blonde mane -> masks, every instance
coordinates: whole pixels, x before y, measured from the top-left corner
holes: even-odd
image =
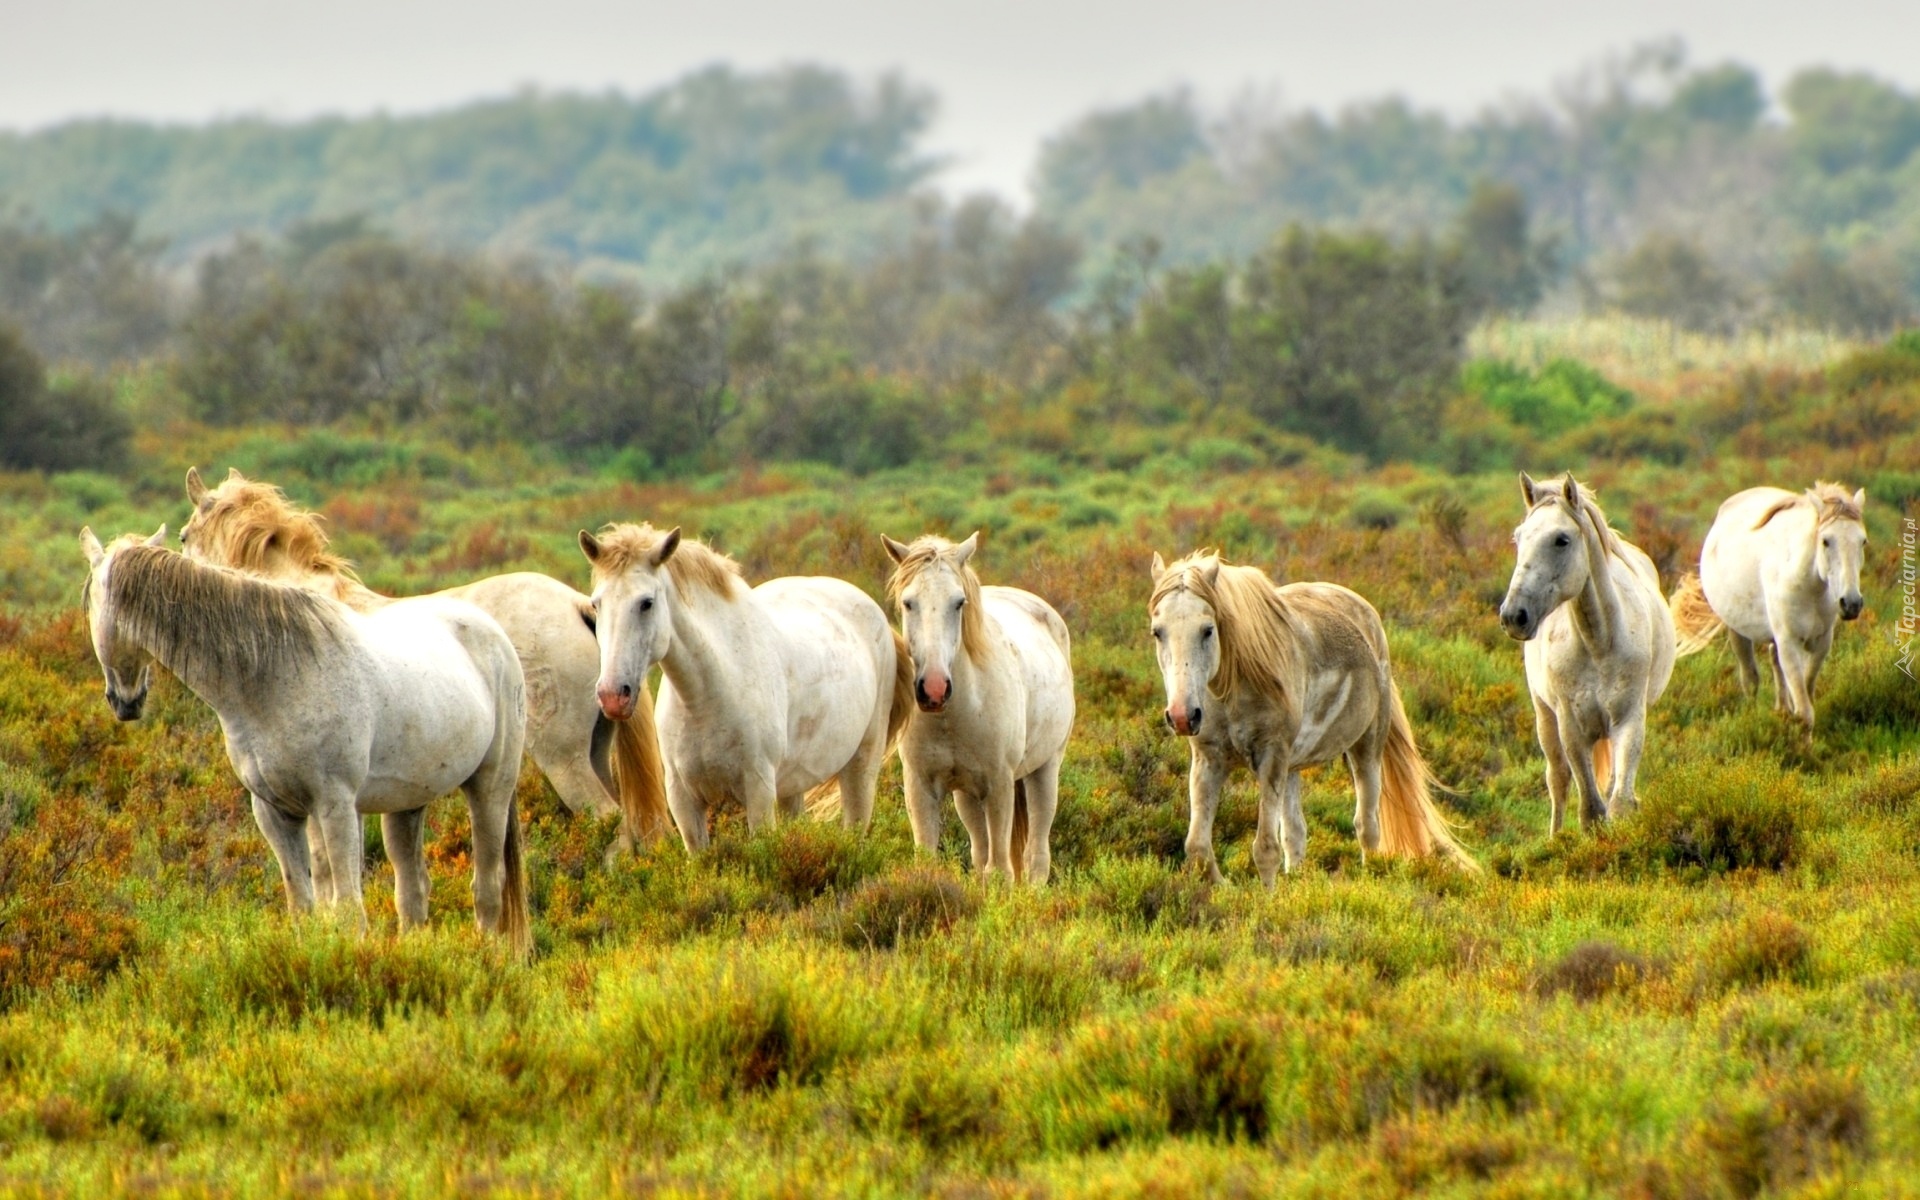
[[[282,578],[293,575],[327,575],[354,585],[361,583],[347,560],[329,551],[329,540],[318,515],[296,507],[277,486],[250,480],[236,473],[209,492],[188,523],[185,535],[203,540],[198,548],[209,562],[265,577]]]
[[[107,598],[116,626],[173,672],[249,681],[277,678],[312,660],[340,631],[340,616],[330,600],[298,585],[260,579],[226,568],[199,564],[174,551],[158,546],[134,545],[114,552],[107,576]]]
[[[1757,530],[1764,527],[1779,513],[1806,504],[1814,508],[1816,516],[1815,529],[1843,520],[1863,524],[1863,511],[1842,485],[1828,481],[1817,481],[1815,485],[1800,495],[1786,498],[1776,502],[1767,509],[1752,527]]]
[[[684,595],[692,591],[702,591],[730,600],[744,583],[739,566],[734,560],[693,539],[683,537],[664,566],[676,588]],[[613,523],[603,527],[596,536],[601,551],[592,564],[595,580],[621,573],[635,565],[649,561],[667,535],[649,524]]]
[[[1188,591],[1212,609],[1218,629],[1220,665],[1208,691],[1229,699],[1244,687],[1290,707],[1294,704],[1289,685],[1298,676],[1299,626],[1270,577],[1257,568],[1230,564],[1215,551],[1201,549],[1171,564],[1156,581],[1149,603],[1150,614],[1173,591]]]
[[[1568,504],[1563,487],[1546,486],[1540,489],[1542,494],[1529,509],[1529,515],[1543,506],[1552,504],[1568,512],[1577,525],[1584,519],[1590,522],[1601,542],[1603,549],[1609,556],[1622,557],[1620,537],[1611,527],[1605,513],[1595,498],[1595,494],[1591,486],[1574,481],[1579,490],[1580,506],[1577,512]],[[1572,477],[1570,471],[1564,478],[1571,481]]]
[[[921,573],[937,562],[945,563],[959,574],[966,602],[961,613],[961,634],[962,646],[969,660],[977,664],[989,654],[991,647],[986,628],[984,611],[981,604],[979,580],[969,564],[955,557],[956,544],[936,535],[924,535],[909,545],[887,585],[888,598],[897,606],[902,592]]]

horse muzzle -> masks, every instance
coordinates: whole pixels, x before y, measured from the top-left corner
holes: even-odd
[[[923,712],[932,713],[943,712],[952,695],[951,686],[951,679],[943,675],[930,672],[915,680],[915,695],[918,708]]]
[[[1181,736],[1197,736],[1204,711],[1199,706],[1176,708],[1170,705],[1162,714],[1170,730]]]
[[[597,690],[597,698],[602,712],[608,720],[623,721],[631,720],[637,703],[633,687],[625,683],[616,687],[602,685]]]
[[[147,694],[147,689],[143,687],[140,691],[130,698],[122,698],[109,689],[106,694],[109,704],[117,719],[123,722],[131,722],[139,719],[142,715]]]
[[[1504,605],[1499,609],[1499,618],[1503,628],[1509,637],[1521,641],[1530,641],[1537,631],[1538,623],[1537,616],[1524,606],[1511,607]]]
[[[1842,598],[1839,608],[1841,619],[1848,621],[1856,620],[1862,613],[1864,609],[1864,601],[1860,596]]]

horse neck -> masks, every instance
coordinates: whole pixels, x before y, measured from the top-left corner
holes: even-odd
[[[707,699],[724,700],[740,686],[737,678],[743,669],[742,651],[765,640],[756,636],[764,621],[745,595],[738,594],[726,599],[701,592],[690,598],[671,585],[673,634],[661,663],[663,673],[672,683],[677,693],[692,707]]]
[[[1615,634],[1621,628],[1621,602],[1611,568],[1612,556],[1596,523],[1589,515],[1582,513],[1579,520],[1588,561],[1588,580],[1574,601],[1573,616],[1576,630],[1593,654],[1604,654],[1611,651]]]

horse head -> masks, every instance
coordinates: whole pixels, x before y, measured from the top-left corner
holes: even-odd
[[[597,537],[584,529],[579,534],[579,546],[593,568],[593,589],[590,600],[601,660],[601,671],[596,690],[602,712],[611,720],[626,721],[633,716],[652,666],[666,656],[673,637],[671,605],[667,603],[675,584],[666,566],[682,542],[678,526],[663,535],[645,526],[619,526]]]
[[[1828,598],[1837,604],[1840,616],[1847,621],[1857,620],[1864,608],[1860,579],[1867,537],[1864,521],[1865,492],[1861,488],[1843,502],[1825,504],[1815,524],[1814,570],[1825,586]]]
[[[90,573],[82,594],[93,647],[105,679],[106,697],[116,716],[124,722],[141,717],[151,680],[152,657],[136,643],[119,636],[108,586],[113,560],[122,549],[138,545],[157,547],[163,544],[167,527],[163,524],[155,534],[143,540],[138,534],[123,535],[104,547],[88,526],[81,529],[80,542]]]
[[[944,712],[953,694],[953,663],[963,647],[971,660],[982,641],[978,583],[967,565],[979,545],[978,531],[956,544],[934,536],[919,538],[910,546],[883,536],[883,545],[898,567],[888,587],[899,608],[902,631],[913,662],[915,699],[921,712]]]
[[[1150,609],[1152,635],[1168,701],[1163,715],[1170,728],[1180,736],[1197,736],[1205,713],[1204,700],[1222,663],[1216,610],[1195,588],[1195,584],[1209,589],[1219,576],[1222,561],[1215,555],[1194,555],[1168,566],[1156,552],[1151,567],[1155,587]]]
[[[1558,485],[1542,486],[1522,472],[1520,479],[1528,513],[1513,535],[1518,555],[1508,591],[1498,610],[1501,623],[1510,637],[1523,641],[1533,639],[1546,617],[1562,604],[1581,594],[1592,571],[1584,528],[1584,495],[1570,473]]]

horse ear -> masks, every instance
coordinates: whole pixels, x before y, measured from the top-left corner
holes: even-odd
[[[187,495],[191,504],[198,507],[208,494],[208,490],[196,466],[190,466],[185,481]]]
[[[158,547],[164,545],[167,529],[166,523],[162,523],[154,534],[147,539],[144,544],[149,547]]]
[[[1522,471],[1519,477],[1524,502],[1530,509],[1536,501],[1537,485],[1530,475]]]
[[[602,546],[592,533],[582,528],[578,535],[578,545],[589,562],[597,563],[602,553]]]
[[[1150,570],[1152,580],[1157,583],[1166,573],[1167,568],[1163,558],[1159,552],[1155,551],[1153,555]]]
[[[1855,507],[1864,514],[1864,510],[1866,502],[1866,493],[1864,487],[1856,491],[1853,497],[1853,502]]]
[[[1201,575],[1209,586],[1216,584],[1221,568],[1221,559],[1216,556],[1210,556],[1205,561],[1201,569]]]
[[[651,555],[651,562],[653,566],[657,567],[662,565],[671,558],[681,541],[681,528],[676,526],[662,539]]]
[[[883,534],[882,538],[885,549],[891,560],[897,564],[903,563],[908,553],[908,546]]]
[[[97,568],[105,557],[104,548],[97,537],[88,526],[83,526],[80,535],[80,544],[84,555],[91,568]]]
[[[230,466],[227,481],[230,482],[243,479],[244,478],[237,468]]]
[[[1576,512],[1581,509],[1581,498],[1579,486],[1570,470],[1565,477],[1562,489],[1563,496]]]
[[[977,530],[956,546],[955,561],[962,565],[966,564],[978,549],[980,532]]]

